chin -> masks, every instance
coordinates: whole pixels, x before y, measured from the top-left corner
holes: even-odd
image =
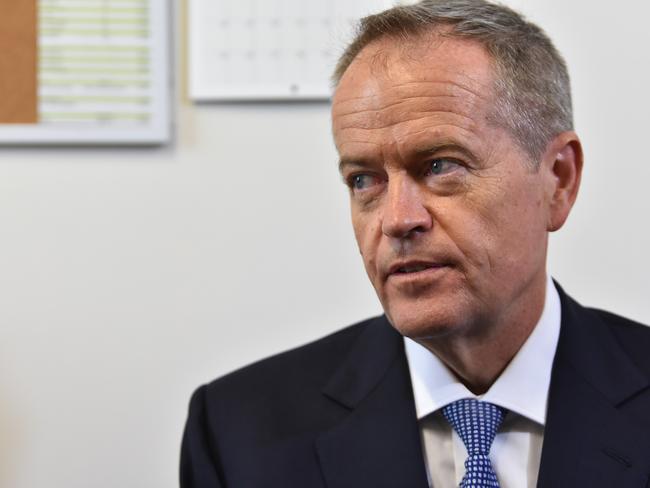
[[[392,309],[385,308],[387,317],[392,326],[402,335],[415,340],[420,339],[428,339],[448,336],[458,331],[463,328],[463,320],[460,320],[459,316],[451,310],[442,310],[436,306],[437,310],[423,309],[416,307],[394,307]]]

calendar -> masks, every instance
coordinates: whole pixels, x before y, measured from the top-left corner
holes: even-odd
[[[297,99],[310,100],[329,99],[331,93],[330,78],[338,57],[351,37],[356,23],[361,17],[384,10],[398,2],[386,0],[189,0],[189,89],[191,98],[198,101],[221,100],[284,100]]]

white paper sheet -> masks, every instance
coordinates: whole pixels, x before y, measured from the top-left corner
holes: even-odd
[[[330,95],[330,75],[334,68],[336,59],[349,39],[354,25],[359,18],[391,6],[396,2],[384,0],[189,0],[190,96],[196,100],[328,99]]]
[[[166,142],[170,136],[170,98],[171,74],[169,70],[169,6],[166,0],[39,0],[38,47],[38,108],[39,122],[35,124],[0,124],[0,142],[7,143],[88,144],[156,144]]]

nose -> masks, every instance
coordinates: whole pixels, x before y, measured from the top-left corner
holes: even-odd
[[[418,184],[408,175],[396,175],[389,179],[382,217],[382,233],[389,237],[401,239],[411,237],[416,234],[425,232],[431,229],[433,225],[433,220],[429,211],[425,206],[424,196]]]

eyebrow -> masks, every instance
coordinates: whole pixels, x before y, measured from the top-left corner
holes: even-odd
[[[411,153],[417,158],[433,155],[444,150],[451,150],[459,152],[468,158],[474,161],[479,161],[479,158],[468,148],[454,141],[448,140],[450,141],[443,141],[439,143],[430,145],[424,145],[419,148],[417,148]],[[344,168],[348,166],[365,167],[374,166],[374,164],[368,160],[361,158],[347,159],[349,158],[340,158],[338,166],[339,172],[342,173]]]
[[[466,157],[475,161],[479,161],[478,156],[468,148],[454,141],[444,141],[440,143],[422,147],[415,150],[414,154],[419,157],[430,155],[446,150],[451,150],[459,152],[466,156]]]
[[[338,166],[339,172],[342,173],[344,168],[348,166],[363,167],[367,167],[373,165],[366,160],[362,159],[352,159],[340,158]]]

